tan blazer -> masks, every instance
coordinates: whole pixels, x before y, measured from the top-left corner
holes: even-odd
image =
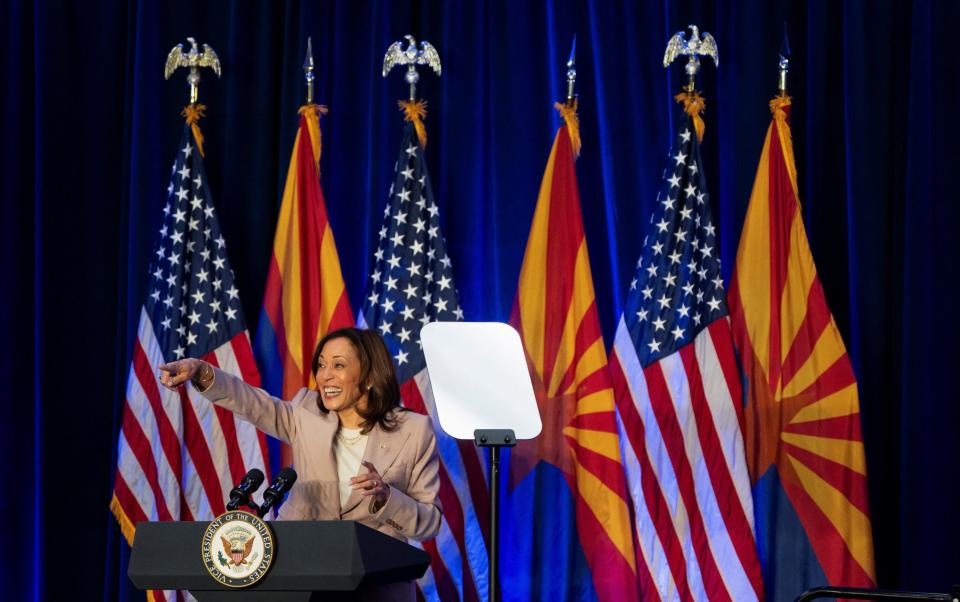
[[[333,441],[339,425],[337,414],[319,409],[320,400],[317,392],[304,388],[289,402],[275,398],[227,373],[214,368],[215,380],[202,394],[214,403],[237,414],[264,432],[289,444],[292,448],[294,465],[298,478],[279,513],[280,520],[355,520],[403,541],[431,539],[439,530],[442,510],[439,499],[439,463],[434,432],[429,417],[407,411],[395,411],[398,427],[390,433],[376,426],[370,431],[363,459],[373,464],[390,488],[388,500],[378,512],[371,513],[372,500],[354,492],[341,507]]]

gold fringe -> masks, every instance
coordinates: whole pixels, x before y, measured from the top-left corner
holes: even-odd
[[[203,143],[203,136],[198,124],[199,120],[205,116],[205,105],[199,104],[190,104],[185,107],[181,113],[182,116],[186,118],[186,123],[190,125],[201,156],[204,156]]]
[[[404,101],[398,101],[398,105],[405,115],[405,121],[413,122],[421,148],[425,148],[427,140],[427,134],[422,120],[426,118],[427,112],[427,102],[423,100],[412,101],[406,100]]]
[[[565,122],[573,151],[575,157],[579,157],[582,144],[580,133],[578,116],[577,112],[578,100],[574,99],[572,105],[556,102],[554,106],[559,112]]]
[[[695,91],[689,92],[685,91],[678,94],[673,98],[679,103],[683,103],[685,112],[692,117],[697,134],[698,142],[702,142],[705,129],[705,124],[700,114],[705,110],[705,101],[699,93]]]
[[[124,512],[115,494],[114,493],[109,506],[118,523],[122,533],[128,544],[132,547],[135,533],[135,527]]]
[[[781,121],[787,118],[786,112],[785,108],[791,106],[792,102],[791,96],[784,94],[775,97],[770,101],[769,105],[771,112],[776,120]]]
[[[298,114],[306,117],[308,129],[310,133],[314,156],[318,166],[319,165],[322,149],[322,144],[321,133],[319,125],[320,116],[328,113],[328,109],[325,105],[313,104],[305,104],[299,108]]]

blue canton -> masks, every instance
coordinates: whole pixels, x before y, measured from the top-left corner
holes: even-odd
[[[368,327],[377,329],[383,337],[396,363],[398,379],[402,384],[426,367],[420,339],[420,329],[429,322],[463,320],[445,242],[440,232],[440,222],[422,150],[418,143],[412,123],[407,122],[395,170],[395,180],[391,187],[375,255],[374,268],[362,312],[363,320]]]
[[[690,118],[685,116],[675,139],[664,175],[664,181],[657,197],[658,205],[651,216],[652,231],[644,240],[643,250],[631,286],[623,316],[642,365],[646,366],[674,352],[694,339],[696,335],[713,321],[726,315],[725,295],[720,270],[716,232],[712,221],[705,177],[702,168],[699,143]]]
[[[227,260],[226,245],[215,213],[200,154],[195,144],[189,126],[185,126],[178,153],[173,166],[162,223],[150,268],[150,281],[146,307],[165,360],[204,356],[245,330],[245,326],[233,272]]]

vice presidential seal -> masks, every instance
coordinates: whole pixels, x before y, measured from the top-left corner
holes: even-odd
[[[264,522],[255,515],[242,511],[228,511],[214,519],[208,526],[203,535],[201,548],[202,560],[209,574],[218,582],[229,587],[240,588],[252,585],[263,577],[271,565],[274,553],[272,533]]]

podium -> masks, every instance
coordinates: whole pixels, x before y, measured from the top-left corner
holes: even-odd
[[[430,561],[427,553],[364,525],[351,521],[277,521],[268,523],[272,532],[275,549],[272,566],[263,578],[252,586],[240,589],[228,587],[214,580],[206,570],[201,557],[201,541],[208,522],[142,522],[137,525],[128,571],[129,578],[140,590],[188,590],[200,602],[251,602],[268,601],[295,602],[317,600],[351,599],[350,593],[362,586],[387,584],[417,579],[425,573]]]

